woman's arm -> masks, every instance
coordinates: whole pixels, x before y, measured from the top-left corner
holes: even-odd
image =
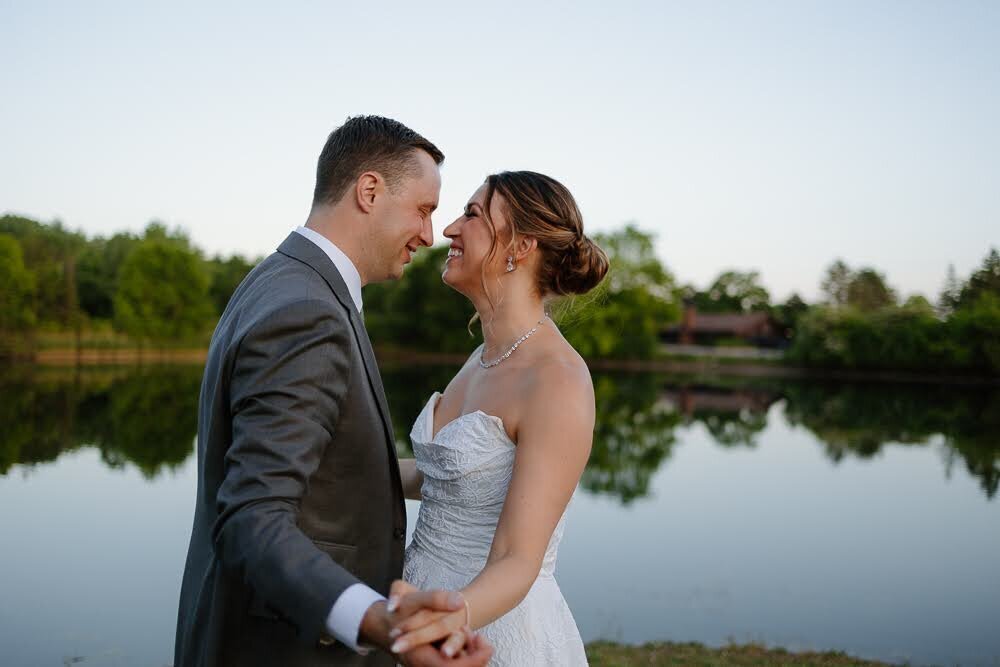
[[[421,488],[423,483],[423,475],[417,468],[415,459],[399,459],[399,467],[404,497],[411,500],[422,500]]]
[[[469,605],[471,628],[479,628],[504,615],[522,600],[537,578],[550,538],[578,483],[590,453],[595,415],[593,389],[586,367],[549,366],[540,375],[525,400],[525,411],[519,424],[517,448],[512,477],[486,566],[462,591]],[[397,651],[452,635],[466,623],[465,609],[450,613],[420,612],[397,626],[399,639],[392,649]],[[552,397],[560,397],[558,404],[554,404]]]

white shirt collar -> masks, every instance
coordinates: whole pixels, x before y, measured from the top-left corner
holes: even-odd
[[[321,234],[307,227],[299,226],[295,231],[318,246],[328,256],[342,276],[358,312],[362,312],[362,289],[360,275],[351,259],[331,241]]]

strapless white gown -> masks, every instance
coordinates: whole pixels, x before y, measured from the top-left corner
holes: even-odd
[[[406,550],[403,578],[419,588],[457,590],[468,584],[484,568],[512,474],[515,446],[506,433],[501,419],[479,411],[463,415],[442,427],[433,438],[433,414],[441,394],[435,392],[416,420],[410,435],[418,469],[423,473],[422,501],[412,541]],[[518,667],[562,665],[576,667],[587,664],[583,642],[571,613],[554,577],[558,546],[564,530],[565,513],[554,531],[546,551],[540,573],[525,598],[510,612],[479,630],[495,648],[490,665]]]

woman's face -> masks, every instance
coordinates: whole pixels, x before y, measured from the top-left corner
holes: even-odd
[[[489,224],[483,216],[487,186],[483,183],[468,201],[463,214],[444,229],[444,235],[452,241],[442,277],[445,283],[467,296],[482,291],[482,280],[484,276],[488,285],[493,278],[505,272],[507,261],[503,241],[508,238],[508,224],[503,215],[502,197],[494,192],[489,213],[497,232],[497,246],[493,258],[488,258],[492,240]]]

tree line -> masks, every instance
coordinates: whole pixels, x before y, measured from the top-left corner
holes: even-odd
[[[206,257],[181,230],[171,230],[159,222],[151,222],[141,234],[119,233],[112,236],[87,238],[84,234],[67,229],[59,222],[48,224],[20,216],[0,216],[0,282],[5,286],[0,299],[0,335],[5,339],[30,336],[39,331],[79,331],[88,327],[108,325],[139,343],[164,341],[204,343],[237,285],[257,262],[239,255]]]
[[[959,280],[952,269],[936,305],[920,294],[903,299],[879,271],[870,267],[851,268],[840,259],[828,266],[821,284],[822,300],[809,304],[797,293],[777,303],[762,284],[759,270],[724,270],[705,288],[679,282],[655,254],[654,237],[631,224],[617,231],[593,236],[608,254],[612,265],[607,279],[591,294],[555,302],[552,313],[569,341],[587,358],[651,359],[663,354],[662,338],[666,326],[679,320],[684,303],[704,313],[767,313],[785,340],[786,360],[803,366],[865,370],[949,371],[959,373],[1000,374],[1000,256],[994,248],[966,281]],[[374,340],[407,349],[467,353],[482,339],[467,325],[473,313],[468,301],[442,283],[440,276],[448,248],[438,247],[417,255],[399,283],[370,286],[365,291],[366,322]]]
[[[795,335],[787,355],[789,361],[810,366],[867,370],[885,369],[1000,374],[1000,254],[992,248],[978,268],[964,282],[958,279],[953,268],[949,268],[945,285],[935,305],[919,294],[902,300],[878,272],[870,268],[852,269],[840,260],[830,266],[822,284],[825,303],[806,309],[796,321]]]
[[[629,223],[617,231],[593,235],[612,260],[608,278],[593,293],[553,303],[552,312],[568,339],[587,358],[653,359],[664,352],[661,343],[664,327],[679,320],[684,303],[708,313],[767,313],[787,341],[787,360],[801,365],[833,368],[1000,373],[1000,255],[992,248],[976,271],[962,281],[951,267],[936,304],[919,294],[903,299],[879,271],[871,267],[852,268],[840,259],[828,266],[821,283],[821,301],[810,304],[797,294],[775,303],[756,270],[725,269],[705,288],[680,282],[655,254],[654,236]],[[257,261],[239,255],[206,257],[183,232],[153,221],[142,233],[89,238],[62,226],[9,215],[0,218],[0,338],[28,335],[37,330],[77,331],[96,324],[108,325],[138,343],[189,342],[203,345],[234,290]],[[440,280],[448,248],[440,245],[417,254],[400,281],[366,286],[364,294],[366,324],[373,339],[381,345],[416,351],[468,353],[480,340],[470,303]]]

